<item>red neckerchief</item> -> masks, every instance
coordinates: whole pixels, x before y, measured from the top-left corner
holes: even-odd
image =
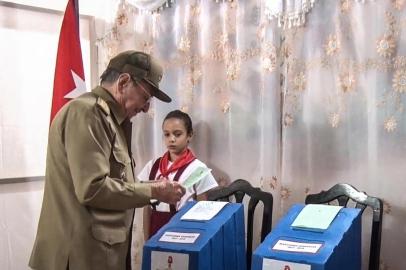
[[[187,148],[178,158],[177,160],[173,162],[169,168],[168,169],[169,157],[169,151],[166,152],[161,159],[159,165],[160,175],[166,178],[168,178],[169,174],[172,172],[176,171],[180,168],[190,163],[194,160],[196,159],[196,158],[190,149]]]

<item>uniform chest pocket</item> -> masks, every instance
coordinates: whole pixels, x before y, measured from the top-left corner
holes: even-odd
[[[113,151],[113,155],[116,162],[120,163],[125,166],[127,166],[132,163],[131,162],[129,156],[129,154],[124,150],[116,148],[114,148]]]
[[[110,165],[110,173],[112,177],[124,179],[126,178],[126,175],[131,168],[131,161],[128,152],[123,148],[125,147],[120,147],[120,145],[115,145],[112,151],[112,153]]]

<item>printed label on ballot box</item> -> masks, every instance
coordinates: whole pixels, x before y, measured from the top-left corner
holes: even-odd
[[[291,262],[277,260],[264,258],[263,261],[263,265],[262,270],[311,270],[311,265],[295,263]]]
[[[181,253],[169,252],[152,251],[151,256],[151,270],[188,270],[189,268],[189,256],[190,255]]]
[[[274,250],[304,253],[310,253],[314,254],[318,252],[322,246],[324,244],[320,243],[300,242],[294,241],[282,240],[278,240],[276,244],[271,248]]]
[[[199,236],[201,234],[197,233],[190,233],[174,232],[168,231],[164,233],[159,240],[159,241],[163,242],[167,242],[180,243],[190,244],[194,243]]]

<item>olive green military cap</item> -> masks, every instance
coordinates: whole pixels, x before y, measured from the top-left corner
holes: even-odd
[[[172,101],[170,97],[161,90],[159,88],[159,82],[161,81],[163,74],[163,70],[161,66],[158,61],[148,54],[139,51],[129,50],[130,51],[125,51],[117,55],[111,59],[107,67],[105,73],[110,69],[116,70],[121,73],[127,73],[131,75],[135,80],[144,80],[151,85],[153,91],[151,94],[160,100],[168,103]]]

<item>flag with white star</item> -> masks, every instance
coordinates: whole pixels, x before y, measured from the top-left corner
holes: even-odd
[[[68,0],[68,2],[62,24],[60,33],[56,63],[51,113],[51,122],[55,115],[60,109],[65,104],[71,99],[78,96],[86,91],[84,72],[80,42],[79,23],[79,15],[78,0]]]

